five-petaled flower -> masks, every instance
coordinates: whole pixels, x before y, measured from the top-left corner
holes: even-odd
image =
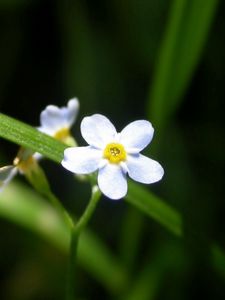
[[[63,167],[76,174],[89,174],[98,170],[98,176],[97,178],[99,187],[103,194],[112,199],[119,199],[125,196],[127,192],[127,174],[134,180],[139,182],[148,184],[156,182],[162,178],[164,171],[161,165],[156,161],[145,156],[139,153],[151,142],[153,136],[154,130],[150,122],[143,120],[134,121],[128,125],[118,134],[113,124],[104,116],[99,114],[95,114],[84,118],[81,123],[81,133],[83,137],[90,146],[67,148],[64,152],[64,158],[62,162]]]

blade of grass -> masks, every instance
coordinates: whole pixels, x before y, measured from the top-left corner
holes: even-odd
[[[160,49],[156,65],[155,75],[154,76],[148,103],[148,115],[158,130],[162,130],[165,126],[168,119],[174,112],[177,108],[188,85],[199,61],[217,8],[219,0],[174,0],[171,9],[169,16],[168,24]]]
[[[184,236],[181,214],[175,209],[163,201],[158,197],[150,192],[145,188],[133,182],[129,182],[129,191],[126,197],[126,201],[133,205],[145,214],[150,217],[156,221],[172,233],[180,238]],[[195,228],[192,228],[192,234],[196,238],[202,239],[209,244],[210,251],[211,255],[211,262],[215,270],[225,278],[225,274],[223,266],[225,266],[225,254],[221,247],[215,243],[208,240],[206,236],[200,235],[196,232]]]
[[[203,50],[209,34],[219,1],[217,0],[211,0],[207,1],[203,0],[194,1],[192,0],[189,5],[190,7],[187,11],[188,14],[186,18],[183,23],[183,35],[181,32],[179,39],[178,49],[175,54],[177,62],[174,70],[176,73],[176,80],[171,81],[171,89],[174,95],[172,98],[172,109],[175,110],[177,106],[178,106],[183,94],[187,88],[190,81],[198,63],[200,61]]]
[[[30,126],[6,116],[0,114],[0,136],[38,152],[55,161],[60,163],[63,156],[63,152],[66,146],[54,139],[38,131]],[[125,200],[148,216],[152,218],[176,236],[181,237],[183,233],[182,222],[182,218],[179,212],[151,193],[144,187],[131,181],[129,184],[129,192]],[[4,202],[0,203],[0,214],[9,219],[22,224],[34,230],[37,230],[41,235],[46,236],[47,233],[40,226],[42,223],[37,222],[35,215],[33,220],[28,217],[27,208],[25,203],[24,212],[20,216],[20,201],[14,200],[15,205],[7,206],[7,197]],[[211,247],[212,257],[215,268],[218,269],[218,261],[220,261],[222,265],[225,263],[225,255],[222,250],[220,251],[215,251],[216,244],[212,244]],[[101,273],[101,267],[98,275],[97,276],[102,278],[103,281],[109,279],[105,274]],[[26,197],[27,199],[32,198],[31,193]],[[115,274],[118,274],[118,265],[116,268]],[[31,221],[31,225],[25,223]],[[49,237],[50,241],[55,237]],[[94,258],[92,263],[96,265]],[[3,124],[6,120],[7,126]],[[28,206],[29,208],[29,202],[26,202]],[[7,128],[8,132],[4,132]],[[9,193],[9,189],[5,190]]]
[[[133,182],[129,182],[129,191],[126,197],[126,201],[133,205],[146,214],[155,220],[174,234],[178,236],[182,236],[182,220],[181,216],[175,209],[170,206],[153,194],[151,193],[145,188]]]
[[[155,245],[151,245],[151,253],[147,252],[146,256],[143,260],[141,268],[135,271],[133,281],[124,294],[120,299],[123,300],[146,300],[157,299],[160,293],[160,289],[164,280],[168,273],[168,270],[173,270],[173,273],[176,272],[181,275],[181,268],[185,274],[189,263],[187,257],[183,251],[181,244],[178,240],[176,242],[172,239],[166,241],[164,240],[159,240]],[[178,285],[179,283],[179,289],[183,288],[182,284],[185,282],[183,276],[180,275]]]
[[[133,284],[127,296],[122,296],[124,297],[120,299],[127,300],[137,300],[135,299],[144,300],[149,300],[156,299],[156,294],[157,294],[163,273],[162,267],[155,263],[154,259],[153,257],[152,263],[147,265],[138,275],[135,282]]]
[[[121,226],[121,230],[119,238],[120,251],[121,259],[129,272],[130,272],[134,269],[135,261],[138,251],[140,242],[143,237],[143,235],[144,231],[143,231],[145,223],[143,218],[143,214],[133,206],[128,206],[127,209],[123,218],[123,226]]]
[[[51,159],[57,162],[61,162],[65,145],[54,139],[40,132],[28,125],[7,116],[0,114],[0,136],[1,136],[20,145],[24,146],[42,154]],[[157,197],[153,195],[150,196],[149,192],[145,189],[139,185],[137,185],[130,181],[129,188],[129,193],[127,199],[130,203],[134,204],[141,210],[147,212],[148,215],[154,218],[163,225],[167,227],[174,233],[177,235],[181,235],[181,218],[179,214],[165,203],[163,201],[159,201]],[[150,198],[151,202],[145,200]]]
[[[162,41],[156,65],[155,76],[154,74],[153,82],[151,86],[151,90],[148,105],[148,113],[149,117],[158,130],[161,128],[163,121],[165,122],[165,99],[168,101],[169,80],[174,66],[174,54],[179,34],[180,25],[182,21],[183,16],[186,5],[186,0],[174,0],[170,10],[168,26],[166,27],[166,31]]]
[[[11,182],[0,194],[0,216],[8,220],[34,232],[44,238],[58,249],[64,253],[67,254],[69,250],[70,234],[69,228],[64,221],[54,209],[49,204],[44,201],[42,197],[29,188],[15,182]],[[90,230],[85,229],[81,237],[78,252],[78,262],[106,288],[112,292],[115,293],[119,292],[127,282],[127,274],[117,260],[101,240],[94,235]]]
[[[63,152],[66,147],[65,145],[59,142],[55,139],[45,134],[40,132],[36,129],[22,122],[10,117],[0,113],[0,136],[8,140],[24,147],[32,150],[36,152],[37,148],[39,153],[52,160],[58,162],[62,160],[63,156]]]

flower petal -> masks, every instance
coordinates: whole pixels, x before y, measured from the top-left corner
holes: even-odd
[[[134,180],[139,182],[148,184],[156,182],[160,180],[163,176],[164,175],[164,171],[162,167],[158,162],[140,154],[136,155],[129,155],[126,162],[129,176]]]
[[[121,198],[125,196],[127,192],[127,182],[126,177],[122,169],[119,165],[109,163],[99,170],[98,177],[98,183],[99,187],[103,194],[107,196],[108,198],[116,200]]]
[[[86,147],[75,147],[67,148],[64,152],[64,158],[61,163],[63,167],[72,172],[79,174],[88,174],[93,172],[96,171],[101,160],[102,156],[102,152],[92,147],[88,146]]]
[[[72,126],[77,116],[79,109],[79,102],[77,98],[73,98],[69,100],[67,105],[67,109],[66,113],[67,123],[69,125],[69,129]]]
[[[143,149],[151,142],[154,132],[154,130],[150,122],[149,122],[145,120],[138,120],[129,124],[121,131],[120,136],[120,143],[124,145],[127,151],[129,152],[129,147],[133,153],[135,148],[136,152],[140,152]]]
[[[33,158],[37,160],[38,161],[42,159],[43,157],[43,155],[37,152],[36,151],[33,155]]]
[[[115,138],[117,134],[116,130],[114,126],[110,121],[109,119],[102,115],[98,114],[94,114],[93,116],[87,117],[84,118],[81,123],[81,133],[83,137],[86,141],[89,144],[97,148],[103,149],[107,143],[114,141]]]
[[[0,168],[0,192],[1,190],[7,183],[11,181],[14,176],[15,176],[17,172],[17,168],[15,166],[11,165],[9,166],[5,166]]]
[[[53,105],[49,105],[41,112],[40,119],[41,127],[38,128],[40,131],[50,135],[54,135],[58,130],[65,128],[70,128],[74,122],[78,112],[79,107],[79,103],[77,99],[73,98],[68,102],[67,107],[63,107],[59,108],[59,107]]]

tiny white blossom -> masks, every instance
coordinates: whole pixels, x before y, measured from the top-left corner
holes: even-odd
[[[73,98],[68,101],[67,106],[63,107],[58,107],[54,105],[49,105],[41,112],[40,117],[40,122],[41,126],[36,129],[59,140],[65,143],[69,146],[76,145],[75,141],[70,134],[70,130],[77,116],[79,108],[79,103],[77,98]],[[16,174],[25,174],[29,172],[32,167],[33,169],[36,160],[43,158],[41,154],[21,147],[16,157],[13,162],[13,165],[5,166],[0,168],[0,190],[13,179]]]
[[[127,174],[134,180],[143,183],[148,184],[156,182],[162,178],[164,171],[161,165],[156,161],[145,156],[139,153],[151,142],[153,136],[154,130],[150,122],[143,120],[134,121],[128,125],[118,134],[113,124],[104,116],[99,114],[95,114],[84,118],[81,123],[81,133],[83,137],[89,145],[84,147],[73,147],[67,148],[64,152],[64,158],[62,162],[63,167],[74,173],[81,174],[88,174],[98,170],[98,185],[103,194],[112,199],[119,199],[125,196],[127,192]]]
[[[79,103],[77,98],[74,98],[69,100],[67,106],[63,107],[58,107],[54,105],[49,105],[41,112],[40,117],[40,122],[41,126],[37,128],[39,129],[38,130],[44,133],[62,141],[66,138],[68,137],[70,129],[72,126],[77,116],[79,108]]]
[[[40,122],[41,126],[36,128],[41,132],[51,136],[60,141],[63,142],[69,146],[76,146],[76,141],[71,135],[70,130],[72,126],[76,119],[79,109],[79,102],[77,98],[73,98],[68,101],[67,106],[60,107],[53,105],[49,105],[41,112],[40,117]],[[42,158],[41,154],[36,152],[33,156],[38,160]]]

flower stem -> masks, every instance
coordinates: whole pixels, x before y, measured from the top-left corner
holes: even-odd
[[[78,240],[77,236],[74,236],[74,231],[72,228],[71,231],[70,250],[68,266],[67,280],[66,300],[75,300],[76,298],[75,294],[76,286],[75,288],[76,276],[76,262],[77,256]]]
[[[70,229],[72,230],[74,226],[74,221],[72,217],[71,216],[58,199],[52,192],[49,192],[47,195],[49,200],[50,200],[52,204],[62,216],[64,218],[65,222]]]
[[[79,238],[81,232],[87,224],[91,217],[101,196],[101,193],[98,187],[96,185],[92,187],[92,194],[89,202],[84,212],[78,221],[75,226],[71,227],[71,233],[70,250],[70,254],[68,270],[67,287],[67,292],[66,299],[69,300],[73,300],[76,298],[75,295],[76,269],[76,265],[77,253]]]
[[[62,216],[65,221],[65,222],[70,229],[74,227],[74,222],[72,218],[60,201],[53,193],[51,190],[49,183],[44,171],[35,159],[34,161],[33,159],[32,163],[24,174],[27,179],[34,188],[37,191],[42,195],[47,198],[56,209],[58,213]]]
[[[75,225],[73,234],[78,236],[79,234],[82,230],[87,224],[91,217],[93,213],[100,198],[101,194],[100,190],[99,189],[96,185],[92,187],[92,193],[91,198],[83,214]]]

